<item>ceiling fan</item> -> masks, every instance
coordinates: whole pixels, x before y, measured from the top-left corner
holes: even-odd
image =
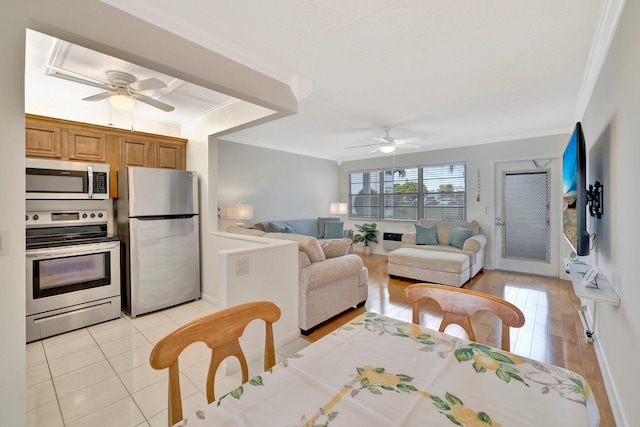
[[[386,135],[382,137],[372,137],[378,143],[359,145],[357,146],[345,147],[346,149],[366,147],[369,146],[375,146],[377,147],[370,152],[373,153],[379,151],[386,154],[394,152],[396,147],[411,148],[418,148],[421,146],[409,143],[411,142],[421,140],[425,138],[425,136],[419,136],[400,139],[396,139],[390,136],[391,127],[386,125],[383,129]]]
[[[48,71],[48,75],[106,90],[105,92],[83,98],[84,101],[100,101],[108,98],[114,108],[122,110],[128,110],[132,108],[135,100],[145,103],[166,112],[174,111],[175,107],[140,93],[140,92],[167,87],[165,83],[156,77],[138,81],[135,76],[125,72],[113,70],[106,71],[106,75],[108,82],[105,82],[73,72],[56,67],[49,66],[52,70]]]

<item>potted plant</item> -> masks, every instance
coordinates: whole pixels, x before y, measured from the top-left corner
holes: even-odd
[[[353,237],[353,243],[357,243],[364,242],[365,244],[363,251],[365,255],[369,255],[371,252],[371,247],[368,246],[368,243],[371,242],[378,243],[377,234],[378,232],[376,223],[364,223],[361,225],[356,224],[355,226],[358,231]]]

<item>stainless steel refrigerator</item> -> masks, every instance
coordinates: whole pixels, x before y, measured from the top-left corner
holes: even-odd
[[[137,167],[128,167],[118,171],[118,196],[116,200],[116,214],[121,242],[122,300],[123,311],[132,317],[201,298],[198,199],[198,178],[196,172]]]

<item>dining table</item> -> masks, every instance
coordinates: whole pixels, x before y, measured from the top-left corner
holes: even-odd
[[[496,348],[443,333],[373,312],[366,312],[245,383],[175,425],[183,427],[214,426],[429,426],[519,426],[544,427],[597,426],[600,418],[595,399],[587,381],[580,375],[564,368],[541,362]]]

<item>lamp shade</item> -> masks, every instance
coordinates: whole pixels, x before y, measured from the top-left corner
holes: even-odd
[[[228,204],[226,208],[226,215],[227,219],[236,220],[247,220],[253,218],[253,206],[248,204],[243,204],[239,203],[237,204]]]
[[[343,214],[347,214],[348,210],[348,204],[346,203],[337,202],[335,203],[331,203],[330,206],[330,214],[336,214],[340,215]]]

